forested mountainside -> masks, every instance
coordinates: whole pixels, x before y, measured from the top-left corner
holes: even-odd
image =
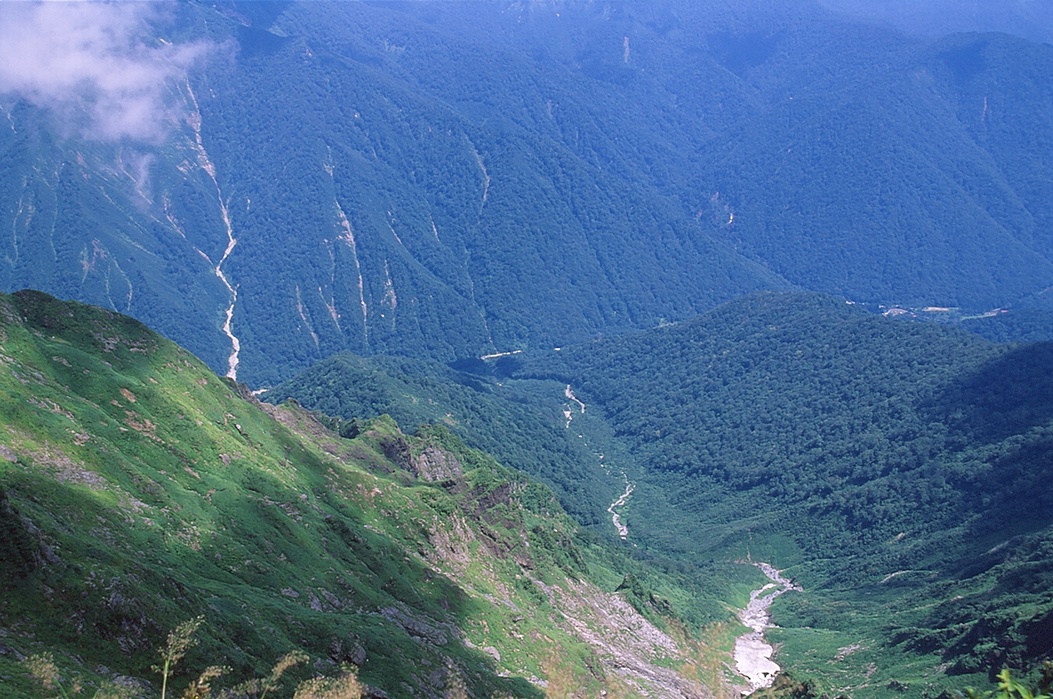
[[[30,80],[0,82],[0,209],[3,289],[33,287],[133,314],[185,345],[217,371],[263,387],[338,351],[427,357],[444,361],[521,348],[546,348],[684,319],[748,291],[800,287],[870,303],[1048,310],[1045,292],[1053,283],[1053,168],[1053,47],[995,33],[916,39],[805,3],[747,2],[733,6],[665,0],[651,3],[546,3],[186,2],[113,20],[127,5],[79,7],[83,26],[106,21],[121,28],[106,57],[131,56],[160,72],[166,90],[138,106],[155,119],[149,133],[121,129],[120,112],[102,125],[90,116],[122,102],[101,80],[85,78],[71,103]],[[0,8],[5,27],[36,26],[38,6],[18,3]]]
[[[341,436],[295,404],[261,406],[244,389],[216,376],[189,353],[125,316],[32,292],[0,296],[0,693],[9,698],[52,696],[30,680],[28,668],[64,685],[50,692],[125,690],[124,696],[158,696],[160,655],[168,634],[188,622],[197,629],[168,684],[168,696],[179,695],[209,666],[227,666],[224,676],[207,681],[215,691],[240,684],[242,695],[260,696],[276,664],[287,672],[269,695],[290,697],[295,683],[318,675],[343,678],[372,697],[717,696],[729,678],[721,668],[727,644],[701,642],[659,598],[623,581],[664,579],[607,543],[581,537],[550,491],[433,425],[407,437],[390,419],[358,421]]]
[[[806,295],[763,294],[732,302],[694,321],[628,338],[569,347],[539,362],[542,371],[571,383],[578,398],[600,411],[636,457],[639,499],[627,521],[642,539],[652,539],[688,558],[723,555],[744,549],[794,566],[788,569],[816,594],[786,598],[786,627],[829,629],[849,639],[879,630],[886,646],[938,654],[950,674],[1004,665],[1029,667],[1051,656],[1049,629],[1053,614],[1046,554],[1053,532],[1050,528],[1053,344],[994,345],[952,328],[878,318],[837,300]]]
[[[608,505],[622,492],[625,484],[595,466],[594,452],[565,427],[564,407],[551,398],[562,395],[563,385],[509,381],[499,384],[489,378],[489,369],[483,361],[462,364],[460,370],[431,361],[386,357],[363,358],[345,352],[332,356],[261,396],[266,400],[278,404],[291,397],[314,410],[348,419],[389,415],[409,431],[425,424],[442,424],[472,446],[493,454],[499,461],[543,479],[557,491],[564,508],[582,525],[609,527]]]
[[[751,558],[771,562],[796,578],[805,592],[781,597],[775,608],[781,658],[796,677],[814,677],[820,686],[856,697],[936,696],[971,675],[1007,666],[1025,670],[1051,658],[1049,629],[1053,613],[1049,566],[1053,407],[1053,344],[1005,345],[939,324],[882,318],[838,299],[801,293],[765,293],[730,302],[694,320],[620,338],[605,338],[546,352],[529,352],[505,358],[491,380],[477,364],[472,375],[373,364],[387,374],[371,386],[350,359],[323,363],[284,388],[305,402],[348,416],[368,417],[374,410],[411,414],[423,404],[478,440],[499,440],[505,423],[480,420],[473,411],[499,414],[494,400],[532,415],[549,414],[543,445],[555,426],[591,453],[592,480],[634,485],[626,506],[618,512],[641,556],[700,580],[713,580],[722,562]],[[506,462],[545,479],[566,499],[540,448],[537,454],[507,453]],[[714,611],[703,602],[694,603],[700,621]],[[477,436],[490,427],[498,434]]]

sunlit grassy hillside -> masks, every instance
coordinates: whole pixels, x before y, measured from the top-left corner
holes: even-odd
[[[389,418],[360,422],[342,438],[296,405],[263,406],[227,380],[219,379],[188,353],[129,318],[28,291],[0,298],[0,586],[0,665],[5,697],[39,696],[17,659],[51,651],[65,676],[82,675],[88,685],[123,678],[156,681],[152,666],[168,632],[189,618],[203,617],[198,646],[182,664],[188,674],[215,662],[231,666],[230,680],[266,673],[275,659],[296,648],[311,656],[293,675],[334,674],[349,666],[367,684],[393,697],[484,696],[540,697],[558,687],[559,696],[637,696],[642,690],[697,695],[702,649],[675,620],[612,592],[636,563],[582,542],[549,491],[462,444],[443,428],[426,428],[407,438]]]

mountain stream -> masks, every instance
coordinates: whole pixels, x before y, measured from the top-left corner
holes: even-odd
[[[791,580],[782,577],[781,571],[766,563],[754,563],[763,572],[770,582],[751,593],[748,605],[738,613],[739,619],[752,630],[736,639],[734,650],[734,659],[737,672],[747,679],[749,687],[748,693],[771,686],[781,667],[770,659],[775,649],[764,639],[764,630],[773,626],[770,622],[770,608],[775,599],[787,592],[803,590]]]
[[[237,287],[232,285],[222,268],[234,249],[238,241],[235,237],[228,209],[228,201],[224,199],[216,174],[216,168],[205,148],[201,132],[202,116],[195,96],[188,80],[184,85],[189,99],[193,106],[193,112],[187,116],[187,122],[195,134],[195,141],[191,146],[195,152],[198,165],[208,175],[216,190],[217,200],[227,239],[227,244],[220,260],[215,265],[213,271],[230,294],[230,302],[225,312],[225,320],[221,330],[231,343],[231,350],[228,360],[227,377],[236,380],[239,361],[240,347],[239,338],[233,333],[232,322],[237,300]],[[211,258],[199,248],[197,251],[211,264]]]
[[[623,506],[627,503],[633,492],[635,485],[628,480],[627,475],[623,473],[625,480],[626,487],[624,493],[620,496],[609,506],[607,511],[612,517],[612,522],[619,535],[622,540],[626,540],[628,535],[628,527],[622,522],[617,509]]]

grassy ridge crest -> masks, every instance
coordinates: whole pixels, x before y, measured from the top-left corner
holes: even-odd
[[[188,673],[221,659],[238,677],[263,676],[272,662],[294,648],[308,652],[311,662],[290,672],[302,677],[352,664],[363,682],[391,697],[439,697],[459,687],[473,696],[540,697],[547,691],[631,697],[644,690],[705,697],[698,680],[699,643],[656,614],[651,622],[602,581],[619,577],[619,557],[596,550],[599,543],[584,541],[549,490],[464,444],[442,426],[405,436],[390,417],[358,422],[355,436],[342,437],[296,404],[261,405],[242,387],[217,377],[189,353],[124,316],[30,291],[0,297],[0,533],[0,629],[0,675],[16,697],[36,695],[17,659],[49,649],[63,670],[85,675],[90,682],[121,677],[146,678],[168,631],[191,617],[203,617],[199,645],[185,660]]]

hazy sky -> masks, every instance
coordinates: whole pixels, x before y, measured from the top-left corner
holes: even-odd
[[[1013,34],[1036,41],[1053,42],[1053,0],[819,0],[820,3],[830,8],[848,12],[853,15],[890,24],[910,33],[933,36],[957,32],[994,31]]]
[[[101,140],[159,141],[178,116],[176,96],[171,86],[192,66],[204,59],[215,47],[203,42],[177,45],[158,42],[150,24],[164,21],[165,4],[141,2],[0,2],[0,95],[16,95],[53,112],[66,132]]]

